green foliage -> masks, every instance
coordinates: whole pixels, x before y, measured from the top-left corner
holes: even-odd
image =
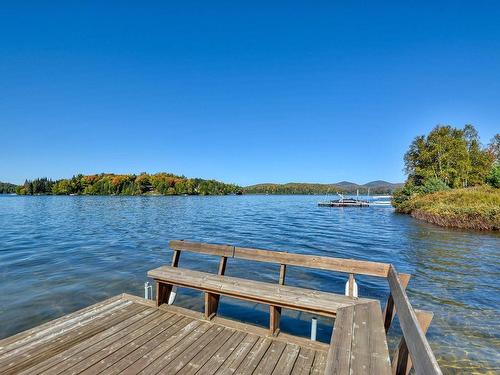
[[[419,188],[419,193],[425,194],[429,194],[434,193],[439,191],[443,191],[450,190],[450,187],[445,183],[441,180],[437,178],[431,178],[424,182],[424,184],[420,187]]]
[[[481,147],[477,130],[471,125],[465,125],[463,129],[459,129],[448,126],[437,126],[426,136],[417,136],[404,156],[405,170],[408,175],[408,179],[414,186],[421,186],[432,178],[440,180],[452,188],[472,186],[484,184],[494,160],[492,152]]]
[[[496,164],[498,165],[493,166],[486,180],[488,184],[496,188],[500,188],[500,164]]]
[[[240,193],[241,188],[236,185],[223,183],[215,180],[192,179],[167,173],[160,173],[152,175],[142,173],[139,175],[123,175],[109,174],[89,175],[85,176],[80,174],[72,177],[71,179],[62,179],[54,182],[45,178],[25,182],[25,184],[17,189],[18,194],[32,195],[41,194],[70,195],[70,194],[81,195],[176,195],[184,194],[195,195],[213,195],[236,194]]]
[[[0,182],[0,194],[12,194],[16,192],[16,189],[18,186],[14,184],[2,182]]]

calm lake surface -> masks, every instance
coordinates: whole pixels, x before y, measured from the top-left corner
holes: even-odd
[[[413,274],[408,291],[414,307],[434,311],[434,319],[427,335],[444,373],[494,373],[500,370],[500,234],[449,230],[419,222],[409,217],[395,214],[391,207],[349,208],[317,208],[318,196],[148,197],[34,197],[0,196],[0,339],[123,292],[142,295],[147,270],[169,263],[172,252],[167,248],[169,239],[185,239],[338,257],[363,259],[394,263],[399,271]],[[286,283],[342,293],[347,275],[289,267]],[[263,306],[223,298],[220,310],[223,315],[267,326],[267,309]],[[272,282],[277,282],[279,266],[229,259],[227,274]],[[283,319],[282,330],[308,337],[311,315],[289,311]],[[359,277],[359,296],[386,298],[389,288],[383,279]],[[180,266],[216,272],[218,258],[183,253]],[[196,292],[180,290],[175,305],[202,310],[202,296]],[[332,322],[326,319],[319,323],[319,340],[328,341]],[[394,337],[401,335],[396,328]]]

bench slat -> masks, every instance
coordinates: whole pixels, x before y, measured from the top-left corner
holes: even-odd
[[[365,302],[374,301],[369,299],[355,299],[346,296],[296,287],[268,283],[226,276],[221,276],[193,270],[176,268],[168,266],[163,266],[148,272],[148,276],[159,282],[192,288],[203,291],[266,304],[315,313],[327,316],[334,316],[339,308]]]
[[[359,374],[391,374],[390,360],[379,301],[375,301],[370,303],[347,307],[339,310],[335,321],[334,330],[327,359],[325,375],[336,374],[354,375]]]

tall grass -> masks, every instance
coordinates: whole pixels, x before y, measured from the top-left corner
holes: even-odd
[[[430,194],[414,196],[396,207],[398,212],[410,214],[414,217],[420,219],[443,226],[461,228],[481,230],[500,230],[500,189],[485,186],[472,188],[458,189],[446,191],[442,191]]]

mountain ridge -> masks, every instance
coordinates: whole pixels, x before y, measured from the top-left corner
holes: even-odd
[[[316,183],[301,183],[293,182],[280,184],[276,183],[265,183],[252,185],[243,187],[243,193],[248,194],[331,194],[339,192],[344,193],[355,193],[359,190],[360,194],[368,193],[369,188],[371,194],[386,194],[391,193],[398,188],[402,187],[404,183],[393,183],[382,180],[375,180],[364,184],[359,184],[348,181],[342,181],[335,183],[328,184]]]

